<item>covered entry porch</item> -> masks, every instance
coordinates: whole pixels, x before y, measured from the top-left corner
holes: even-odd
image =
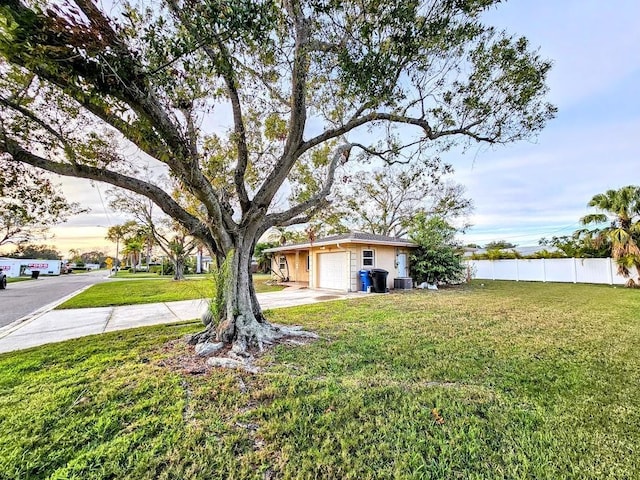
[[[309,286],[310,253],[308,249],[293,249],[291,250],[286,250],[273,253],[272,260],[272,273],[279,281],[297,284],[301,286]]]

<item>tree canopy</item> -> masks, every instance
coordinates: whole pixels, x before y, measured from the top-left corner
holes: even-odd
[[[575,231],[572,235],[558,236],[554,236],[549,239],[545,238],[540,238],[539,245],[544,246],[551,246],[559,249],[566,257],[581,258],[605,258],[611,256],[611,242],[605,237],[601,236],[597,230],[583,228]]]
[[[556,110],[544,100],[549,63],[524,39],[483,24],[483,13],[500,0],[349,1],[315,0],[164,1],[142,11],[123,3],[106,11],[91,1],[39,2],[8,0],[0,8],[0,150],[3,160],[13,165],[23,163],[59,174],[105,182],[146,196],[221,259],[231,256],[225,319],[194,340],[214,337],[234,344],[235,352],[244,352],[249,344],[262,347],[287,331],[268,324],[257,302],[248,270],[256,241],[268,228],[303,223],[324,208],[339,170],[353,158],[379,158],[388,163],[411,161],[418,156],[474,143],[502,144],[524,139],[541,130]],[[187,208],[166,191],[131,171],[132,145],[139,156],[164,167],[196,208]]]
[[[51,226],[65,221],[71,216],[86,210],[80,208],[77,203],[68,202],[60,188],[56,185],[42,172],[18,163],[11,163],[0,157],[0,245],[11,244],[19,246],[46,238]]]
[[[38,259],[60,260],[61,256],[59,252],[55,247],[47,245],[20,244],[9,256],[13,258]]]
[[[510,242],[503,240],[499,240],[497,241],[493,241],[488,243],[483,247],[488,250],[505,249],[509,249],[514,248],[517,246],[516,245]]]
[[[337,186],[330,209],[322,213],[322,217],[329,216],[329,223],[337,221],[342,226],[350,226],[362,231],[380,235],[403,237],[408,233],[410,226],[417,214],[422,213],[428,216],[438,216],[453,220],[463,218],[472,212],[472,201],[464,196],[464,187],[448,178],[453,172],[451,165],[443,163],[438,159],[423,159],[406,165],[396,165],[366,170],[362,169],[346,177],[343,183]]]

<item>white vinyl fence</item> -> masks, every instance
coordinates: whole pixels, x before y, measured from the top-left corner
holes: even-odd
[[[628,279],[617,274],[617,266],[611,258],[592,258],[588,259],[576,258],[568,258],[564,259],[516,259],[494,260],[466,260],[472,278],[480,279],[552,282],[585,283],[617,285],[624,285]]]

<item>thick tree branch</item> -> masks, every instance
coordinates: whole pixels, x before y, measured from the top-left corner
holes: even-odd
[[[245,183],[245,176],[248,164],[249,156],[246,133],[241,104],[240,97],[236,84],[231,57],[224,44],[218,39],[216,39],[216,45],[220,52],[220,55],[216,55],[212,48],[207,46],[203,47],[206,54],[211,58],[214,63],[222,63],[221,74],[225,82],[231,103],[234,123],[234,139],[237,149],[237,164],[234,173],[234,179],[235,187],[241,207],[243,213],[249,209],[250,204]]]
[[[461,135],[466,136],[478,141],[493,143],[497,142],[498,136],[487,137],[475,133],[471,130],[479,125],[479,121],[458,128],[439,131],[435,131],[427,120],[421,118],[417,118],[381,112],[373,112],[361,117],[353,118],[341,127],[326,130],[321,134],[303,143],[296,153],[299,156],[312,148],[329,140],[336,138],[349,132],[361,126],[377,121],[385,121],[417,126],[423,130],[424,134],[424,139],[433,140],[446,136]]]
[[[433,139],[434,134],[431,126],[426,120],[407,117],[381,112],[373,112],[361,117],[353,118],[345,124],[339,127],[325,130],[322,134],[304,142],[296,153],[300,155],[314,147],[332,139],[336,138],[349,132],[359,127],[375,121],[385,120],[397,123],[401,123],[415,125],[421,128],[424,132],[426,138]]]
[[[298,225],[310,222],[313,218],[315,214],[321,209],[321,205],[317,205],[319,206],[314,207],[310,212],[304,215],[297,217],[292,218],[288,220],[279,222],[273,226],[287,227],[289,226]]]
[[[312,209],[318,208],[320,204],[324,201],[329,194],[333,185],[335,178],[335,172],[339,164],[344,163],[347,159],[352,146],[351,144],[346,144],[338,147],[329,165],[323,186],[317,193],[306,201],[300,203],[286,211],[267,215],[265,219],[265,223],[270,226],[284,226],[296,224],[294,223],[287,223],[292,219]]]
[[[289,174],[299,157],[296,153],[302,141],[307,118],[307,108],[306,101],[309,66],[309,59],[308,44],[310,36],[308,21],[304,16],[301,6],[297,0],[285,0],[285,7],[292,21],[295,35],[294,57],[291,78],[291,110],[289,122],[289,130],[281,157],[263,183],[254,198],[254,204],[258,211],[267,209],[280,187]]]
[[[85,165],[75,165],[56,162],[34,154],[25,149],[16,141],[8,137],[0,127],[0,152],[6,153],[15,161],[24,163],[59,175],[83,178],[103,182],[135,192],[150,199],[168,215],[177,220],[192,235],[201,238],[206,242],[211,242],[208,230],[198,219],[187,212],[169,195],[158,187],[147,182],[117,172]]]

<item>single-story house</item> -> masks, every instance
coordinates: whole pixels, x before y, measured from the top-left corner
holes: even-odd
[[[382,269],[388,271],[387,288],[393,288],[395,279],[409,277],[409,253],[417,246],[406,239],[356,232],[317,239],[313,242],[283,246],[264,250],[272,255],[272,270],[275,276],[293,282],[307,283],[310,289],[330,289],[351,292],[361,290],[360,270]]]

